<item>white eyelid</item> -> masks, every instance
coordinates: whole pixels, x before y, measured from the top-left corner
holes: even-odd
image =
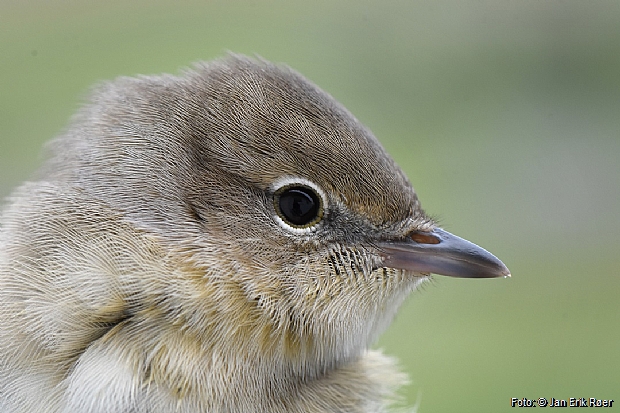
[[[299,177],[289,176],[278,179],[272,186],[272,192],[275,192],[283,187],[294,185],[306,186],[313,189],[321,198],[324,215],[326,213],[328,204],[325,192],[315,183],[307,179]],[[314,225],[306,228],[296,228],[286,223],[278,214],[274,214],[274,218],[279,225],[288,231],[297,234],[310,234],[316,231],[318,225],[320,225],[320,221]]]

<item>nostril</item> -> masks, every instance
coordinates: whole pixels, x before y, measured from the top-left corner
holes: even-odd
[[[432,233],[417,231],[412,232],[408,235],[412,240],[418,243],[425,244],[438,244],[442,241],[439,237]]]

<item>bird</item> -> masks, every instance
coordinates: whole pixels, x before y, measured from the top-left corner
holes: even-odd
[[[0,409],[4,413],[197,413],[388,412],[398,388],[408,380],[394,359],[371,346],[391,322],[403,301],[434,274],[458,277],[487,278],[511,276],[506,266],[488,251],[442,229],[423,209],[410,181],[369,130],[335,99],[288,66],[233,53],[212,61],[198,63],[176,75],[122,77],[99,84],[62,133],[46,146],[47,158],[39,172],[8,196],[0,219]]]

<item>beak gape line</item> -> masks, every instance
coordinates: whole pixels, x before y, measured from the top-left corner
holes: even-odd
[[[489,252],[475,244],[439,228],[437,228],[430,232],[417,231],[410,234],[408,239],[400,241],[386,241],[379,243],[384,257],[384,266],[412,271],[420,273],[433,273],[447,276],[467,278],[482,278],[511,277],[508,269],[499,259]]]

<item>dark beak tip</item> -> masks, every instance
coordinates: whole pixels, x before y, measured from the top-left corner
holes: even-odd
[[[492,254],[479,246],[439,228],[435,228],[433,231],[424,233],[415,232],[405,241],[384,242],[380,245],[385,256],[384,261],[385,266],[421,273],[432,273],[440,275],[465,278],[496,278],[501,277],[506,278],[511,277],[511,273],[504,263]]]

